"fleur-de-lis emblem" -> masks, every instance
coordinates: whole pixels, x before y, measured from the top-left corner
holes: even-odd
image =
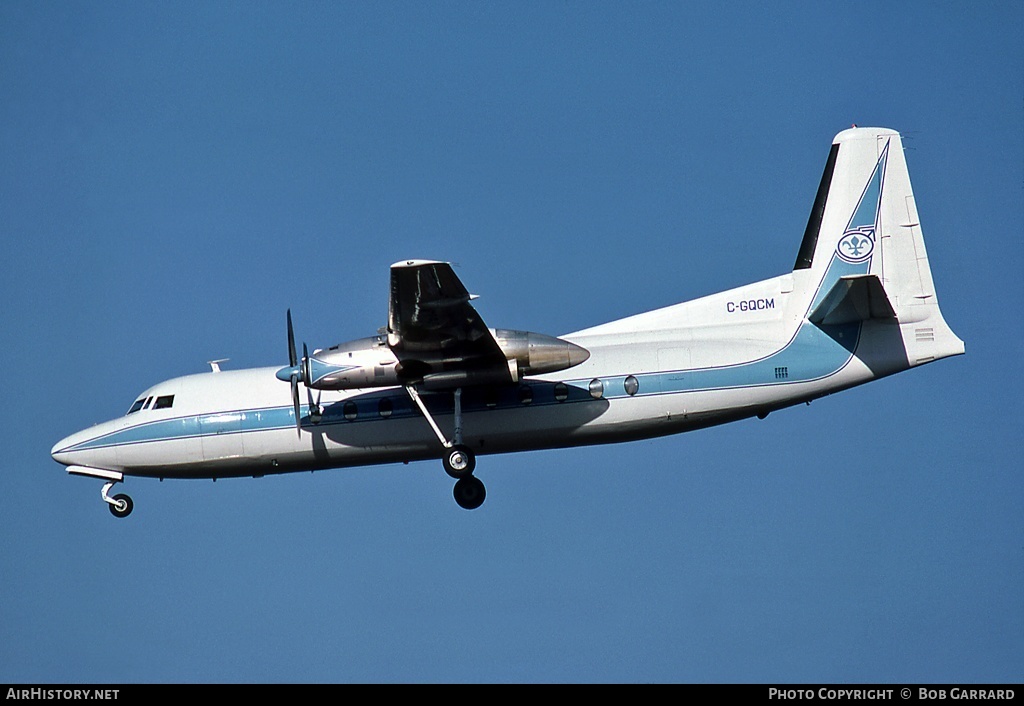
[[[841,258],[849,262],[860,262],[865,260],[872,254],[874,246],[873,234],[873,227],[853,228],[846,232],[839,242],[837,248],[837,252]]]
[[[862,250],[866,249],[869,243],[866,239],[862,239],[854,235],[850,239],[846,240],[843,244],[847,249],[850,255],[856,258],[860,257]]]

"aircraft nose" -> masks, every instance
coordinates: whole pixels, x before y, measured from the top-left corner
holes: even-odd
[[[70,435],[70,437],[66,437],[57,442],[50,451],[50,456],[58,463],[68,466],[73,465],[77,460],[72,458],[75,454],[73,450],[82,440],[82,431]]]
[[[112,470],[119,469],[117,433],[123,426],[123,420],[115,420],[111,422],[102,423],[67,436],[56,443],[51,449],[51,457],[57,462],[68,467],[85,467]]]
[[[65,451],[71,444],[70,441],[71,437],[66,437],[56,443],[51,450],[51,457],[56,461],[64,465],[72,465],[70,454]]]
[[[91,430],[82,430],[66,437],[57,442],[51,449],[51,457],[57,462],[66,466],[82,464],[85,456],[89,455],[82,447],[83,442],[88,441],[93,434]]]

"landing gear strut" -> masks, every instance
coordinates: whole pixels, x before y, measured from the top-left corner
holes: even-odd
[[[108,492],[117,481],[109,481],[102,486],[101,495],[103,499],[108,505],[110,511],[116,518],[125,518],[133,511],[133,502],[130,496],[124,493],[120,493],[112,497],[108,496]]]
[[[112,497],[108,493],[115,484],[123,480],[123,473],[116,471],[75,465],[71,465],[66,468],[68,474],[100,479],[106,481],[101,490],[101,497],[115,517],[122,518],[126,517],[133,511],[133,500],[126,494],[118,494]]]
[[[407,385],[405,389],[421,411],[445,450],[442,461],[446,473],[457,481],[452,493],[458,505],[466,509],[475,509],[483,503],[485,496],[485,487],[479,479],[472,475],[476,465],[475,456],[471,449],[463,443],[462,426],[461,387],[454,390],[454,439],[447,440],[416,390],[412,385]]]

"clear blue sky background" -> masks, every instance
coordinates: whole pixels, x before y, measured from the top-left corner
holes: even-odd
[[[0,533],[0,682],[1020,682],[1024,673],[1024,476],[1020,459],[1024,201],[1024,6],[1019,2],[514,2],[26,2],[0,2],[0,201],[3,404]],[[230,357],[229,368],[286,363],[285,310],[292,307],[299,339],[318,347],[373,333],[386,319],[389,263],[412,256],[454,261],[488,325],[558,334],[787,272],[792,266],[832,137],[850,124],[891,126],[906,134],[907,155],[943,312],[969,353],[759,420],[644,443],[480,458],[489,499],[477,512],[459,510],[439,462],[218,482],[128,480],[136,513],[118,522],[100,501],[100,482],[69,476],[48,456],[52,443],[75,430],[123,414],[138,392],[159,380],[208,369],[207,360]]]

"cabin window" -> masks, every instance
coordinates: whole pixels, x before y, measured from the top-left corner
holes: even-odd
[[[379,403],[378,408],[379,414],[382,418],[387,419],[392,415],[393,407],[391,400],[387,398],[382,398]]]
[[[160,409],[171,408],[173,405],[174,395],[167,395],[163,396],[158,396],[153,406],[153,410]]]
[[[630,375],[624,379],[624,389],[627,394],[631,396],[635,395],[638,391],[639,387],[639,383],[636,377]]]
[[[568,397],[568,388],[566,384],[561,382],[555,384],[554,389],[554,397],[556,401],[561,402],[565,401]]]
[[[600,379],[594,378],[589,385],[589,391],[592,397],[596,399],[602,399],[604,392],[604,384]]]
[[[528,385],[522,385],[519,389],[519,399],[522,404],[528,404],[532,403],[533,399],[533,393],[531,387]]]
[[[130,409],[128,410],[127,414],[131,414],[136,412],[140,410],[146,402],[146,398],[142,398],[134,402]]]
[[[357,415],[357,408],[356,404],[352,401],[347,401],[343,407],[343,414],[346,419],[350,421],[356,420]]]

